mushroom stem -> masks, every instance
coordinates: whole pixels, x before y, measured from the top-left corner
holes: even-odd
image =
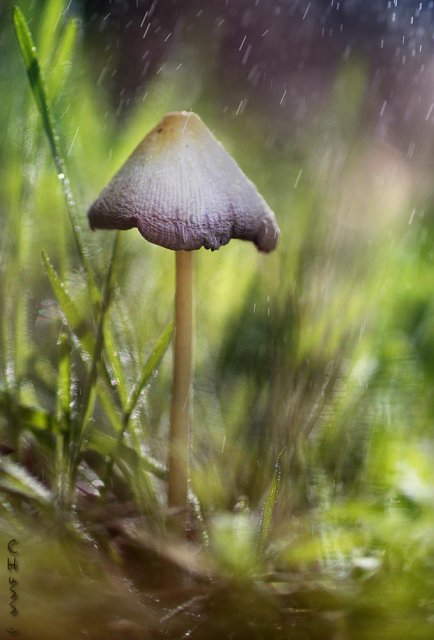
[[[171,514],[170,520],[181,531],[186,532],[188,512],[188,488],[190,433],[190,400],[192,373],[193,317],[193,300],[194,264],[193,251],[176,251],[175,325],[174,364],[168,463],[168,507]]]

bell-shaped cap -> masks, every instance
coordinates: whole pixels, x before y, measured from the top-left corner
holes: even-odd
[[[249,180],[196,114],[184,112],[175,112],[167,115],[142,141],[104,190],[89,210],[89,221],[92,228],[125,229],[136,227],[148,241],[173,250],[193,250],[203,247],[214,251],[234,238],[253,241],[260,251],[269,252],[275,248],[278,240],[279,230],[274,214]]]

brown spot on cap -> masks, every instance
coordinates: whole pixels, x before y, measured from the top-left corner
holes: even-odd
[[[191,250],[203,247],[214,251],[234,238],[253,241],[260,251],[268,252],[275,249],[280,233],[274,214],[249,180],[196,114],[183,111],[169,114],[145,137],[91,207],[88,214],[91,228],[122,229],[137,227],[142,235],[151,242],[175,250]]]

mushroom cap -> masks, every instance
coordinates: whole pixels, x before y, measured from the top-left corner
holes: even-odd
[[[187,112],[168,113],[157,126],[149,132],[90,208],[88,215],[91,228],[124,229],[136,227],[148,241],[173,250],[193,250],[203,247],[214,251],[234,238],[253,241],[260,251],[268,252],[275,249],[280,232],[274,214],[251,182],[196,114]]]

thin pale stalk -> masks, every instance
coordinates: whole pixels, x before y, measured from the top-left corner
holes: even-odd
[[[191,396],[193,339],[193,308],[194,258],[192,252],[176,251],[175,329],[173,382],[169,444],[168,469],[168,504],[171,520],[181,532],[186,530],[188,514],[188,485],[189,467]]]

